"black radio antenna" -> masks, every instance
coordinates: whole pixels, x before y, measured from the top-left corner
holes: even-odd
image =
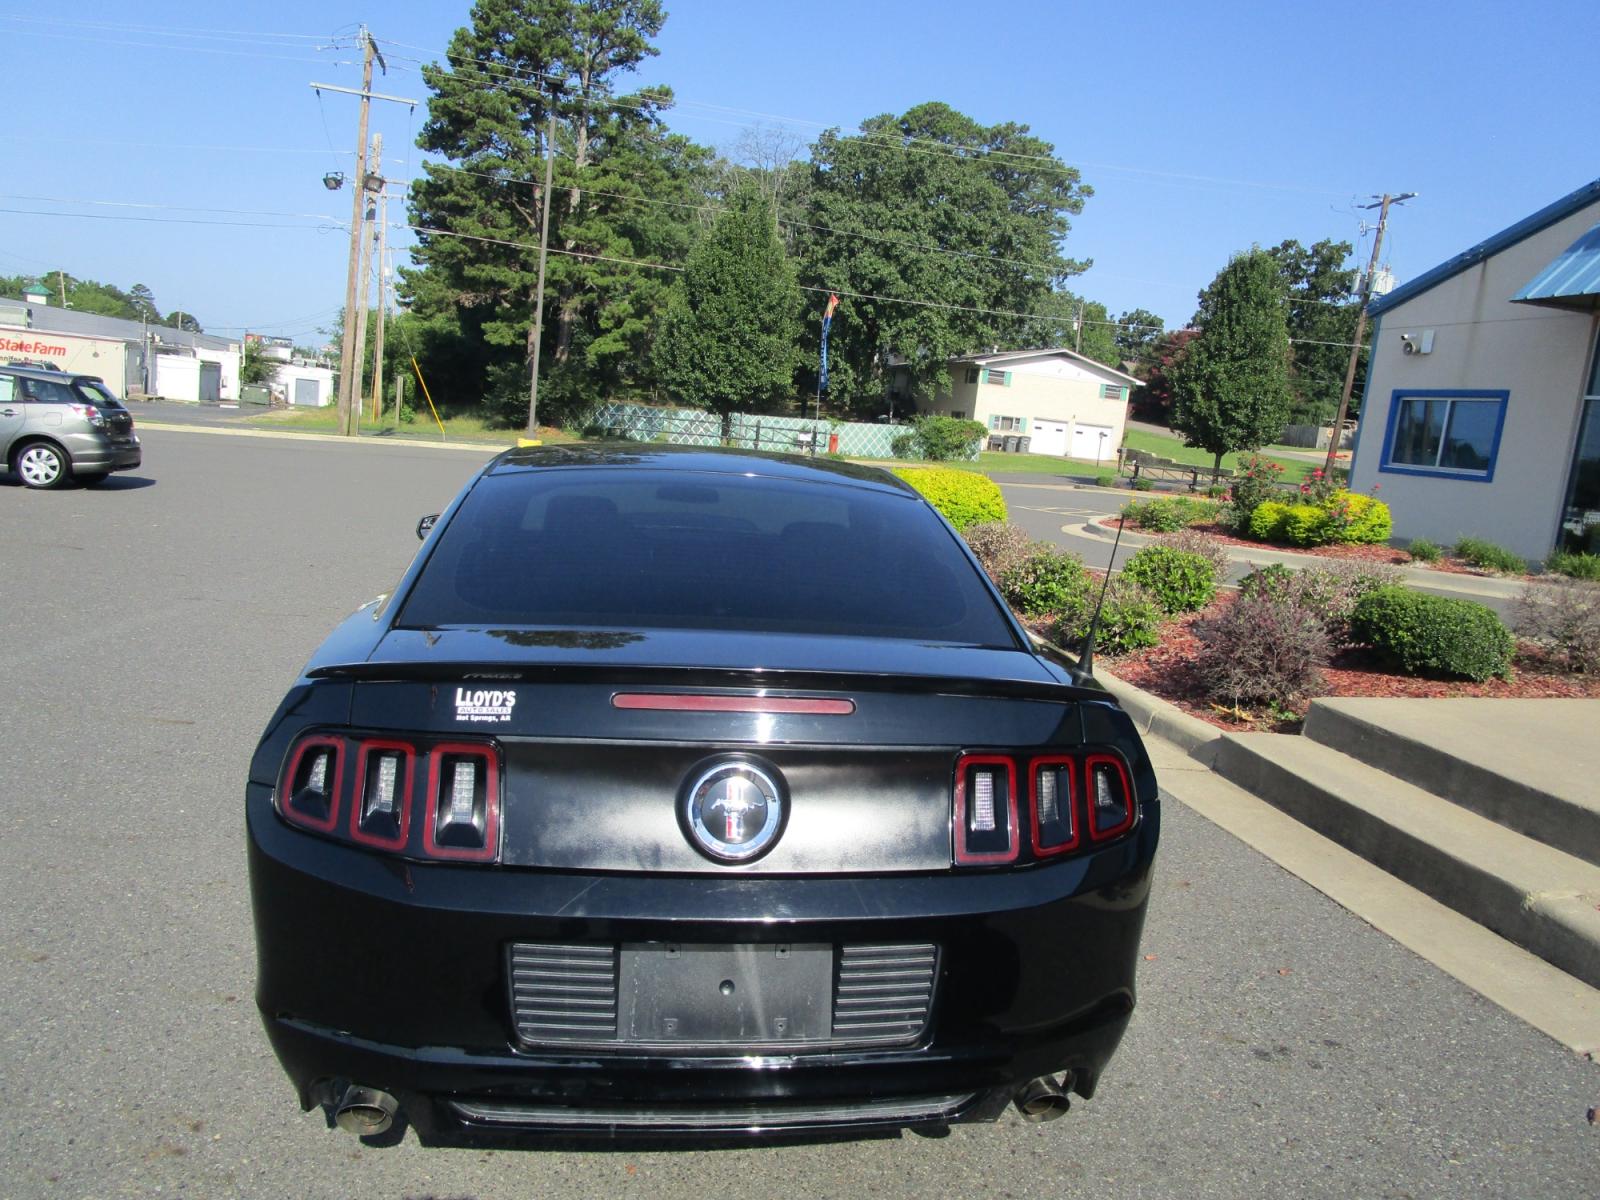
[[[1120,538],[1127,518],[1123,517],[1119,522],[1101,591],[1079,654],[1078,673],[1081,678],[1093,679],[1093,657],[1099,621],[1114,567],[1117,550],[1120,544]]]

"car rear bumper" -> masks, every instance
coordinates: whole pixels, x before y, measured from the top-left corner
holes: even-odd
[[[995,1119],[1020,1087],[1039,1076],[1070,1073],[1069,1088],[1089,1096],[1127,1026],[1159,819],[1151,803],[1135,836],[1092,856],[1017,872],[803,879],[591,875],[402,862],[319,839],[286,826],[272,811],[268,789],[252,785],[248,796],[249,855],[258,951],[258,1002],[270,1041],[305,1107],[334,1103],[349,1083],[389,1092],[424,1138],[539,1133],[733,1133],[897,1127]],[[752,1054],[738,1048],[533,1046],[518,1040],[507,988],[506,946],[526,941],[574,943],[932,943],[940,948],[931,1024],[917,1044],[895,1048],[819,1048]]]
[[[137,468],[142,464],[142,448],[136,435],[113,439],[93,434],[82,434],[66,437],[65,442],[75,474],[95,474]]]

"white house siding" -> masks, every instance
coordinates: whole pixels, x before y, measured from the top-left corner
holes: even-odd
[[[951,363],[952,393],[937,395],[925,410],[947,416],[958,412],[1001,433],[1034,437],[1039,421],[1048,422],[1043,443],[1030,446],[1030,450],[1066,456],[1076,447],[1099,446],[1099,431],[1106,430],[1104,461],[1114,460],[1124,434],[1128,388],[1120,380],[1064,357],[1041,357],[1018,359],[996,358],[988,368],[992,380],[1001,370],[1009,373],[1010,383],[968,382],[967,371],[983,371],[979,364]],[[1001,430],[990,420],[995,416],[1026,420],[1026,427]],[[1101,386],[1110,384],[1118,388],[1117,399],[1101,398]],[[1081,425],[1087,428],[1088,440],[1076,430]],[[1095,451],[1091,447],[1083,457],[1094,459]]]
[[[1393,513],[1395,537],[1450,543],[1464,535],[1486,538],[1531,560],[1546,557],[1557,535],[1596,323],[1595,316],[1508,300],[1600,219],[1600,203],[1585,208],[1385,312],[1378,321],[1351,480],[1352,490],[1369,493],[1376,484]],[[1395,390],[1503,390],[1510,394],[1491,481],[1420,476],[1382,469]],[[1433,330],[1432,353],[1405,355],[1401,334],[1420,340],[1425,330]]]

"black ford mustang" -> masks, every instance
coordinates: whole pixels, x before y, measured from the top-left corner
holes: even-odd
[[[395,592],[358,610],[319,649],[270,722],[251,764],[246,803],[262,1017],[304,1108],[320,1104],[347,1130],[379,1135],[402,1113],[425,1140],[527,1133],[718,1133],[926,1126],[996,1118],[1012,1100],[1032,1120],[1064,1112],[1068,1090],[1090,1096],[1133,1011],[1135,965],[1159,829],[1156,779],[1131,721],[1104,692],[1031,643],[952,528],[909,486],[878,470],[778,456],[637,446],[511,450],[490,462],[439,518]]]

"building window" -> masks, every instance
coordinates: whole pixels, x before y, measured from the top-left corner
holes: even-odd
[[[1100,398],[1110,400],[1121,400],[1123,397],[1123,389],[1120,385],[1112,384],[1102,384],[1100,387]]]
[[[969,367],[966,372],[965,379],[967,384],[977,384],[980,380],[980,369],[976,367]]]
[[[1505,391],[1473,390],[1395,391],[1392,399],[1382,471],[1435,476],[1487,482],[1492,480],[1509,394]]]
[[[962,410],[952,410],[949,416],[953,419],[964,420],[967,416],[966,412]]]
[[[1011,380],[1011,372],[991,369],[985,369],[983,373],[984,377],[984,382],[995,385],[1010,386]]]
[[[1600,344],[1597,345],[1582,405],[1579,430],[1570,467],[1558,548],[1576,552],[1600,553]]]

